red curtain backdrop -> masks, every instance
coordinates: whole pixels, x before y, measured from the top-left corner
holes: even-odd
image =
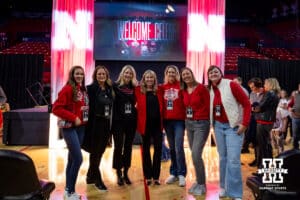
[[[55,100],[59,91],[66,82],[68,78],[68,73],[70,68],[75,65],[80,65],[85,68],[86,79],[86,83],[90,83],[93,69],[94,69],[93,51],[94,25],[94,0],[74,0],[70,1],[60,0],[53,0],[52,26],[51,43],[51,86],[52,90],[51,94],[52,102]]]
[[[188,0],[188,12],[187,35],[187,67],[191,68],[195,74],[196,79],[200,82],[207,84],[208,81],[207,76],[207,70],[210,65],[216,65],[220,67],[224,73],[224,63],[225,41],[225,0]]]

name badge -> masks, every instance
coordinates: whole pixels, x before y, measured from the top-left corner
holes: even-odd
[[[125,103],[125,114],[131,114],[132,112],[132,105],[129,103]]]
[[[191,107],[187,107],[186,112],[186,117],[189,119],[193,118],[193,111]]]
[[[215,108],[215,116],[219,116],[217,117],[221,116],[221,105],[216,105]]]
[[[104,115],[105,117],[109,117],[110,112],[110,108],[109,105],[105,105],[104,108]]]
[[[83,122],[87,122],[88,120],[88,106],[83,106],[82,109],[82,116]]]
[[[173,101],[171,100],[167,100],[167,110],[173,110]]]

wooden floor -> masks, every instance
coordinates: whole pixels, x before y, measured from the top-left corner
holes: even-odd
[[[109,200],[147,200],[147,196],[154,200],[179,200],[183,199],[190,200],[198,199],[215,200],[219,199],[218,194],[219,189],[218,158],[216,147],[212,147],[208,144],[206,145],[203,156],[206,168],[207,186],[207,195],[197,196],[190,195],[187,191],[194,181],[195,177],[191,157],[190,150],[185,142],[185,150],[187,165],[187,175],[186,179],[187,183],[186,187],[179,187],[178,183],[170,185],[164,183],[165,179],[169,176],[169,169],[170,161],[162,162],[160,180],[162,184],[159,186],[145,186],[143,178],[140,145],[133,145],[132,167],[130,168],[129,175],[133,183],[131,186],[118,186],[116,182],[116,177],[115,172],[112,168],[112,158],[113,148],[109,147],[106,150],[100,166],[105,184],[108,188],[108,192],[100,192],[95,186],[86,184],[85,181],[88,164],[88,154],[83,150],[84,160],[79,173],[76,189],[77,193],[81,194],[84,199],[94,200],[98,199]],[[67,150],[63,148],[59,149],[50,149],[45,146],[6,146],[0,143],[0,148],[20,150],[30,156],[34,161],[39,178],[48,179],[54,181],[56,185],[55,191],[51,194],[51,200],[59,200],[63,199],[63,194],[65,183],[65,167],[67,159]],[[254,199],[249,189],[245,183],[246,178],[257,169],[247,165],[254,159],[253,150],[250,148],[250,154],[241,154],[243,181],[243,200],[247,200]]]

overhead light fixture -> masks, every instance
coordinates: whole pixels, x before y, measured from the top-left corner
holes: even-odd
[[[173,6],[169,4],[168,3],[167,8],[170,12],[175,12],[175,10]]]

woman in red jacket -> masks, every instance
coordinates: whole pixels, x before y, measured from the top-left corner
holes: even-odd
[[[210,124],[209,119],[209,93],[207,89],[204,85],[197,82],[190,68],[183,68],[181,71],[181,79],[184,107],[185,105],[186,115],[185,125],[186,127],[188,140],[192,155],[196,178],[196,181],[188,191],[195,195],[203,195],[206,191],[205,167],[203,162],[202,155],[203,149],[208,137]]]
[[[160,173],[161,162],[162,140],[162,108],[163,104],[162,91],[158,86],[157,82],[157,78],[155,72],[151,70],[146,70],[143,75],[140,86],[136,87],[135,93],[137,106],[137,130],[142,136],[142,140],[143,142],[142,147],[143,151],[142,155],[144,176],[147,182],[147,186],[151,184],[153,179],[155,185],[160,185],[159,179]],[[154,150],[153,160],[151,160],[150,150],[151,140],[153,138]]]
[[[68,160],[66,168],[66,186],[64,195],[64,199],[80,199],[80,195],[75,192],[75,188],[76,180],[78,175],[79,169],[83,160],[81,150],[81,144],[83,140],[84,134],[84,125],[88,119],[88,97],[85,86],[84,69],[80,66],[73,66],[69,73],[69,78],[66,85],[60,91],[56,100],[53,105],[53,113],[60,118],[58,126],[63,129],[62,130],[63,137],[67,145],[69,151],[68,156]]]

